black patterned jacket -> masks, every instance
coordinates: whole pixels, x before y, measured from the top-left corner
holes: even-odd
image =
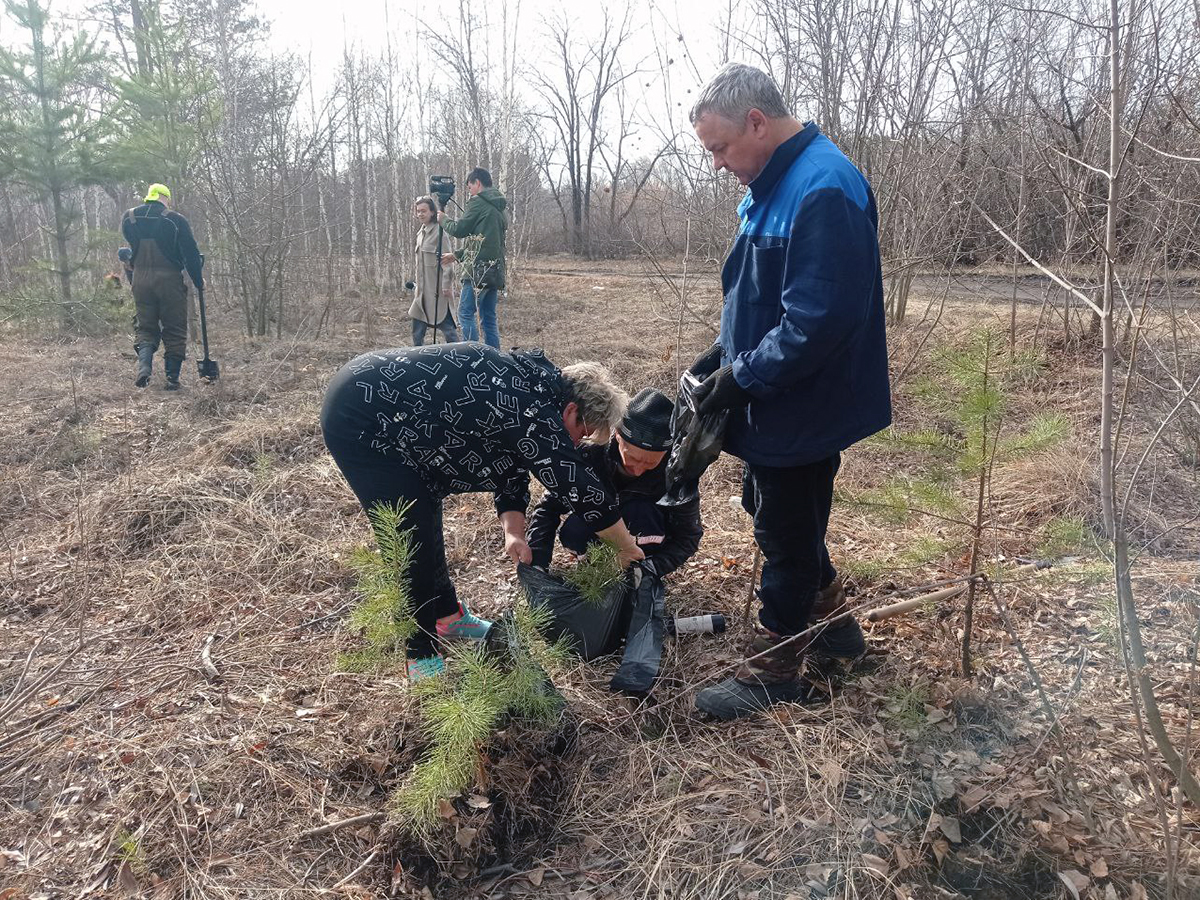
[[[560,496],[594,530],[606,529],[621,518],[616,500],[573,444],[561,418],[566,399],[561,374],[540,350],[504,352],[473,342],[393,349],[363,354],[345,365],[330,382],[321,421],[327,438],[357,441],[418,471],[435,496],[480,491],[494,492],[497,514],[513,510],[525,512],[530,501],[529,474]]]

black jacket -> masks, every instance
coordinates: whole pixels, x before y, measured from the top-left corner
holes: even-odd
[[[648,558],[653,559],[658,575],[665,575],[679,567],[697,551],[703,532],[698,498],[684,505],[668,507],[657,503],[666,492],[666,458],[654,469],[632,478],[620,468],[619,449],[615,438],[606,446],[581,448],[585,462],[599,473],[607,491],[617,496],[622,518]],[[533,565],[547,567],[552,557],[554,541],[563,516],[568,515],[560,536],[564,546],[576,553],[582,552],[597,529],[590,528],[571,511],[570,504],[554,491],[547,490],[530,515],[527,538],[533,554]]]
[[[121,223],[121,231],[132,250],[132,257],[136,265],[141,240],[152,240],[156,242],[162,255],[179,270],[186,270],[197,289],[203,288],[202,259],[188,220],[181,214],[166,209],[161,202],[151,201],[124,212]]]
[[[604,530],[620,519],[616,500],[573,444],[561,417],[567,401],[561,374],[539,350],[505,353],[477,343],[453,343],[373,352],[357,357],[341,369],[330,383],[321,415],[326,440],[355,441],[416,470],[435,496],[478,491],[494,492],[497,514],[513,510],[525,513],[530,500],[529,475],[533,474],[546,488],[560,492],[572,510],[595,530]]]

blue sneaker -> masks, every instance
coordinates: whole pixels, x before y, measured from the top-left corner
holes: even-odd
[[[417,659],[408,659],[407,664],[407,673],[410,683],[440,676],[445,672],[445,663],[443,658],[439,655]]]
[[[439,638],[478,641],[484,641],[493,623],[475,615],[464,607],[459,618],[446,623],[438,622],[436,628]]]

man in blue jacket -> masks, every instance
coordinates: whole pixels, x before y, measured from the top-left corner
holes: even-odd
[[[702,377],[700,413],[730,409],[724,449],[745,462],[743,504],[754,517],[755,536],[764,556],[759,594],[761,628],[735,676],[698,692],[698,708],[722,719],[734,719],[778,702],[804,699],[808,687],[799,674],[806,654],[854,658],[866,649],[860,627],[846,616],[817,634],[788,639],[807,631],[811,621],[839,615],[846,598],[824,543],[841,451],[890,424],[891,413],[876,205],[868,181],[816,125],[792,117],[770,76],[748,65],[728,64],[707,84],[691,114],[692,125],[718,170],[730,171],[748,190],[739,207],[739,232],[722,271],[724,302],[718,342],[696,360],[691,371]]]

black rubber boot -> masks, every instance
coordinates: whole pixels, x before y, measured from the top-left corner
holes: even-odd
[[[138,357],[134,383],[137,388],[145,388],[151,381],[153,357],[157,347],[147,344],[143,344],[135,347]]]
[[[854,660],[866,653],[865,638],[858,622],[851,616],[847,616],[834,623],[821,628],[814,633],[808,648],[810,655],[832,660]],[[809,619],[814,624],[844,613],[846,608],[846,597],[842,581],[838,579],[818,593]]]
[[[179,377],[183,361],[183,357],[173,356],[165,356],[164,363],[166,378],[166,389],[172,391],[179,390],[180,386]]]

